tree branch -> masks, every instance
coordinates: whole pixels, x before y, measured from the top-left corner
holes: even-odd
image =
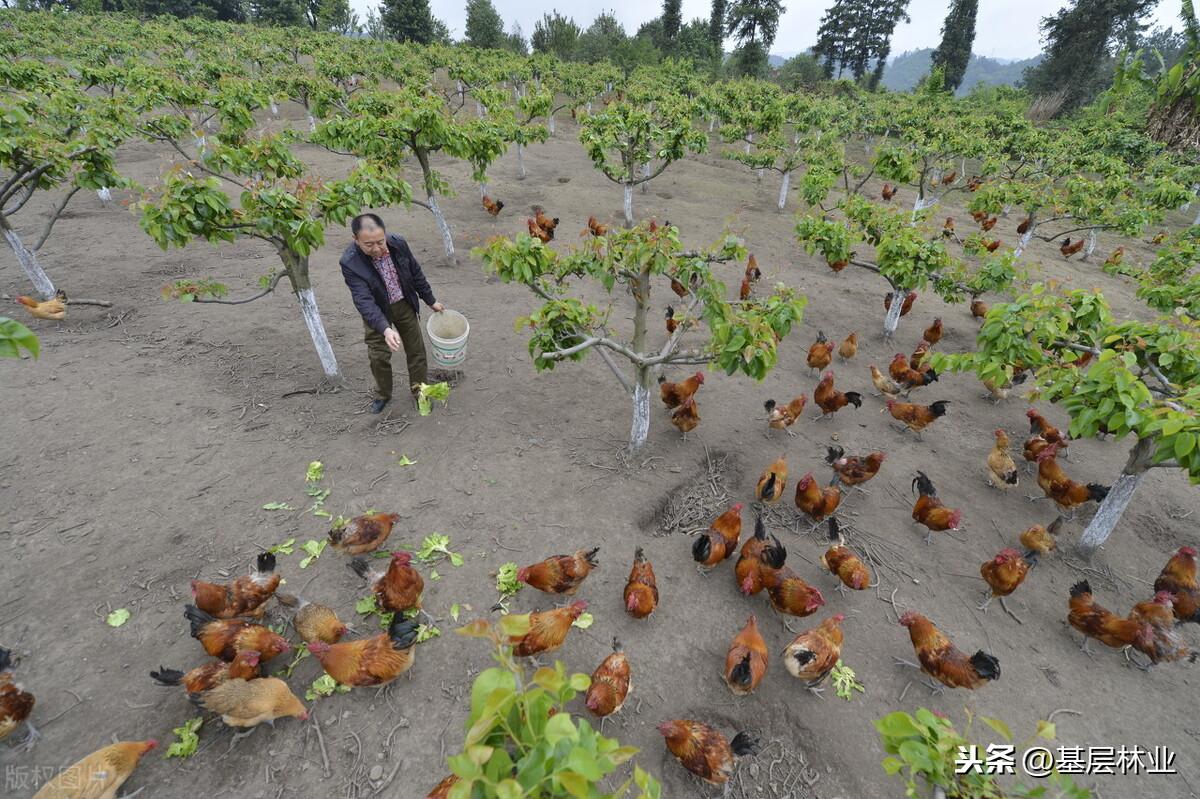
[[[40,237],[32,248],[34,252],[39,251],[48,238],[55,223],[60,217],[66,206],[74,195],[79,191],[81,187],[77,185],[70,190],[54,210],[45,227]]]
[[[1174,461],[1163,461],[1165,462],[1154,463],[1150,465],[1150,468],[1181,468],[1181,466],[1178,462]]]
[[[1096,357],[1100,356],[1100,350],[1097,348],[1065,341],[1057,340],[1052,345],[1059,348],[1067,349],[1083,353],[1089,353]]]
[[[193,302],[198,303],[215,304],[236,305],[247,304],[263,297],[273,292],[281,279],[288,274],[287,270],[282,270],[274,276],[267,287],[261,292],[250,297],[238,300],[209,299],[195,298]]]
[[[546,360],[558,361],[598,345],[602,338],[593,336],[586,339],[582,342],[576,345],[563,350],[554,351],[549,353],[543,352],[540,357]]]
[[[1146,361],[1146,365],[1152,373],[1163,385],[1166,390],[1164,392],[1167,396],[1174,397],[1178,395],[1173,384],[1166,377],[1152,359],[1147,354]]]
[[[1104,225],[1088,225],[1066,230],[1049,236],[1040,235],[1035,233],[1034,237],[1048,242],[1052,242],[1060,237],[1066,236],[1071,233],[1082,231],[1088,231],[1114,229],[1115,225],[1108,224]]]
[[[195,166],[202,171],[210,175],[226,181],[238,186],[243,190],[247,189],[246,184],[224,174],[214,171],[203,164],[198,158],[194,158],[179,146],[178,142],[174,139],[169,137],[165,137],[161,139],[165,141],[191,164]]]
[[[611,356],[604,348],[596,349],[597,355],[604,361],[628,395],[632,395],[634,392],[633,386],[619,370]]]

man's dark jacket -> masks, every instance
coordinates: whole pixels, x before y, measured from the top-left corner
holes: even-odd
[[[374,266],[372,259],[364,254],[353,241],[345,250],[339,262],[344,279],[351,293],[354,305],[368,325],[382,334],[390,324],[385,311],[389,306],[386,284]],[[386,240],[404,297],[419,317],[419,298],[432,306],[436,301],[428,282],[405,240],[397,234],[387,234]]]

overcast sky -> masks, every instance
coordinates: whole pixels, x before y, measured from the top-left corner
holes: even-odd
[[[974,53],[1013,60],[1031,57],[1041,52],[1038,27],[1040,18],[1066,5],[1066,0],[980,0]],[[771,53],[790,56],[813,45],[820,18],[832,0],[784,0],[785,9]],[[941,25],[951,0],[912,0],[908,10],[913,22],[898,27],[892,43],[892,54],[925,47],[934,47],[939,43]],[[557,7],[585,28],[600,11],[612,9],[631,35],[644,22],[659,15],[661,8],[660,0],[563,0]],[[527,37],[532,32],[534,20],[553,7],[555,2],[531,2],[527,0],[492,0],[509,28],[514,20],[520,23]],[[434,15],[447,22],[455,39],[462,38],[465,21],[465,0],[430,0]],[[1162,0],[1151,19],[1161,25],[1179,27],[1179,0]],[[709,16],[711,0],[683,0],[684,20]],[[363,18],[367,9],[378,4],[378,0],[350,0]]]

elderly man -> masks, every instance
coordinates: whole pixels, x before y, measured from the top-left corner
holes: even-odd
[[[391,354],[403,346],[406,356],[409,388],[415,398],[420,385],[427,381],[427,357],[419,317],[419,299],[425,301],[436,313],[443,310],[442,304],[437,302],[420,267],[404,239],[396,234],[388,234],[379,216],[368,213],[355,216],[350,225],[354,240],[345,250],[340,260],[340,267],[356,308],[364,320],[366,342],[371,370],[376,383],[377,393],[369,411],[379,414],[392,398]]]

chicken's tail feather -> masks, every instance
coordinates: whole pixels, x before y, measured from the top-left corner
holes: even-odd
[[[159,671],[150,671],[149,676],[162,686],[178,686],[181,682],[184,676],[184,672],[178,670],[168,669],[160,666]]]
[[[10,650],[2,648],[0,648],[0,671],[5,671],[11,669],[12,659],[12,654]]]
[[[702,534],[697,537],[692,546],[692,555],[694,560],[699,563],[703,563],[708,560],[711,553],[711,542],[707,534]]]
[[[762,485],[758,499],[765,500],[774,498],[776,479],[776,473],[772,470]]]
[[[827,464],[832,464],[844,455],[844,449],[839,445],[827,446],[827,454],[825,460]]]
[[[1110,491],[1110,487],[1095,483],[1089,483],[1087,487],[1089,498],[1095,501],[1100,502],[1104,501]]]
[[[750,687],[752,676],[750,664],[751,653],[747,651],[740,662],[735,665],[730,674],[730,679],[735,685],[745,688]]]
[[[596,555],[600,547],[596,547],[583,554],[588,563],[593,567],[598,566],[598,562],[596,559]]]
[[[1011,485],[1017,485],[1019,477],[1018,473],[1015,469],[1005,474],[1004,479],[1005,483]]]
[[[274,572],[276,565],[276,556],[273,552],[265,551],[258,554],[256,563],[257,571],[261,573],[269,573]]]
[[[835,517],[831,516],[828,520],[828,539],[831,541],[838,541],[840,538],[840,532],[839,525]]]
[[[1092,594],[1092,590],[1090,584],[1087,580],[1083,580],[1074,584],[1070,590],[1070,597],[1079,597],[1083,595],[1088,595]]]
[[[845,396],[846,400],[857,408],[861,408],[862,402],[862,397],[860,393],[856,392],[845,392]]]
[[[972,665],[983,679],[988,680],[994,680],[1000,678],[1000,665],[997,658],[979,649],[970,659]]]
[[[773,569],[777,570],[782,568],[786,561],[787,555],[787,551],[783,544],[776,540],[763,549],[760,559],[764,564]]]
[[[395,647],[402,650],[410,649],[415,644],[420,624],[414,619],[406,619],[398,614],[388,629],[388,634]]]
[[[355,557],[348,564],[350,569],[362,579],[367,579],[369,568],[369,563],[365,558]]]
[[[201,610],[195,606],[190,604],[185,606],[184,616],[190,623],[190,633],[193,638],[198,638],[201,633],[202,628],[209,623],[215,621],[215,617]]]
[[[749,731],[744,731],[737,734],[731,742],[731,747],[735,755],[740,756],[748,756],[756,754],[760,748],[760,742],[759,737],[756,733]]]

